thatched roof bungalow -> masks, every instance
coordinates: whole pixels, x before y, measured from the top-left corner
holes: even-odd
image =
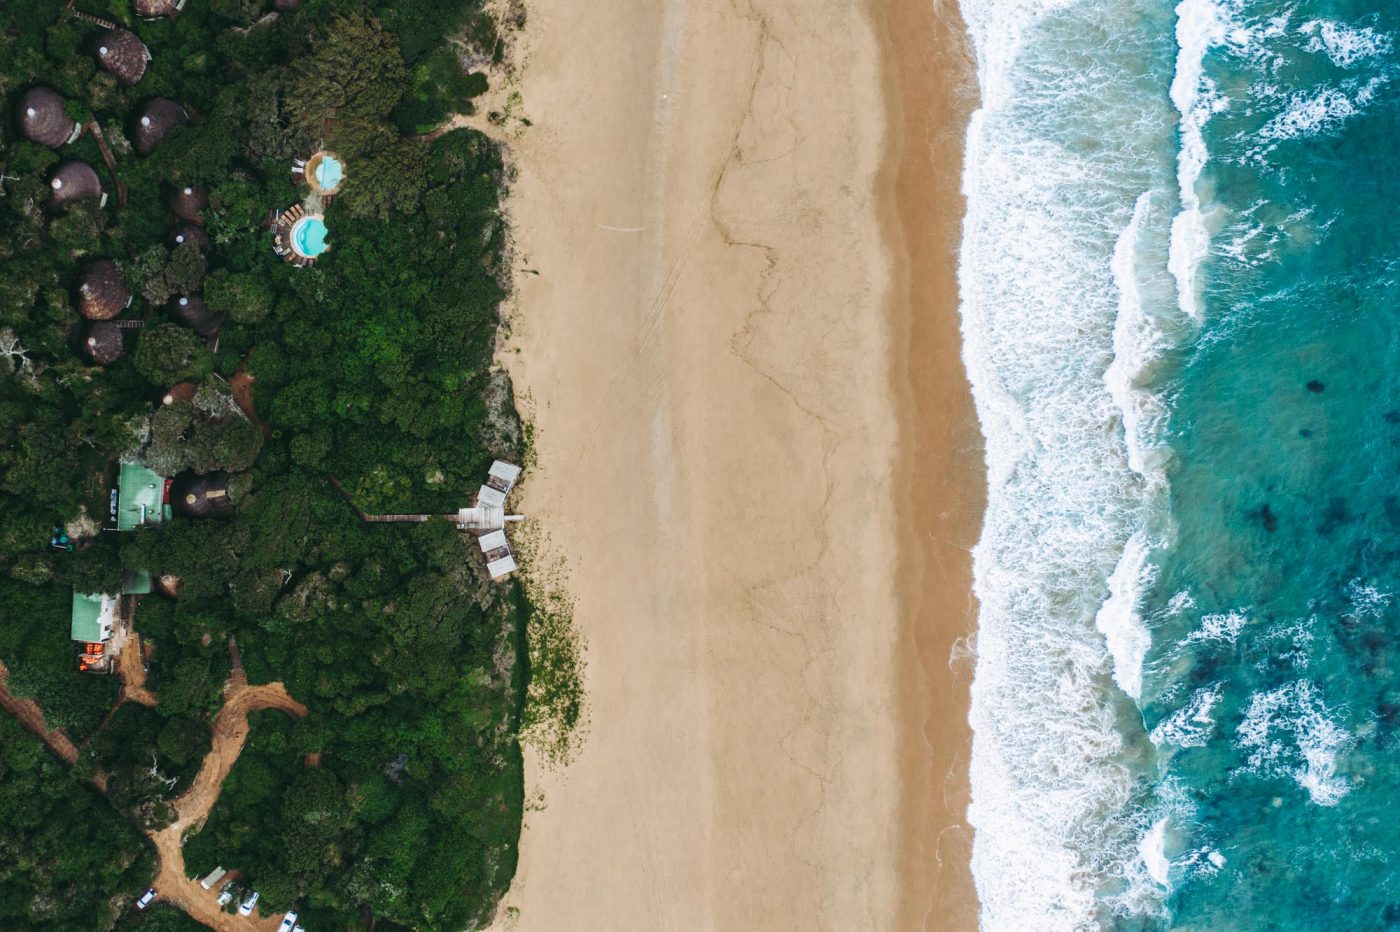
[[[171,485],[170,500],[173,512],[188,517],[215,517],[231,515],[235,509],[229,498],[227,489],[229,477],[224,471],[202,475],[186,472],[175,477]]]
[[[167,98],[158,97],[149,102],[137,122],[135,148],[139,155],[149,155],[159,143],[178,127],[188,122],[188,114],[179,104]]]
[[[207,250],[210,245],[210,238],[197,224],[186,222],[177,227],[173,236],[173,244],[177,246],[187,242],[193,242],[202,250]]]
[[[105,32],[97,41],[95,50],[100,66],[124,86],[132,86],[141,81],[151,57],[148,47],[132,32],[123,28]]]
[[[175,17],[182,9],[186,0],[132,0],[131,8],[139,17],[150,19],[165,17]]]
[[[207,191],[202,187],[186,186],[173,190],[170,199],[170,206],[173,212],[180,218],[188,222],[199,226],[203,226],[202,210],[209,205]]]
[[[50,182],[52,202],[55,206],[62,206],[86,199],[97,199],[100,206],[105,206],[106,196],[95,170],[85,162],[70,160],[61,163],[55,171]]]
[[[179,593],[183,585],[183,581],[182,577],[172,574],[163,574],[157,577],[155,584],[157,591],[169,598],[178,598]]]
[[[200,295],[182,295],[172,299],[169,305],[169,312],[174,319],[194,330],[200,336],[209,337],[218,332],[225,318],[224,314],[210,309]]]
[[[187,402],[192,401],[198,390],[198,384],[188,381],[175,383],[161,399],[162,405],[168,405],[178,402]]]
[[[19,130],[29,140],[51,148],[57,148],[75,140],[81,132],[81,126],[66,114],[64,99],[57,92],[45,87],[32,87],[21,97],[16,115]]]
[[[117,264],[108,258],[89,263],[82,272],[79,288],[79,310],[82,316],[90,320],[110,320],[131,304],[132,295]]]
[[[83,351],[92,361],[100,365],[109,365],[121,359],[125,352],[122,329],[113,321],[100,321],[91,326],[83,343]]]

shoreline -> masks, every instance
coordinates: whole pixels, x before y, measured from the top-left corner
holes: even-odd
[[[973,588],[971,551],[980,533],[986,497],[983,442],[962,357],[957,263],[965,205],[961,184],[967,123],[976,105],[975,63],[956,0],[875,0],[884,45],[890,128],[886,168],[881,183],[882,211],[899,272],[893,303],[892,383],[899,409],[900,441],[896,479],[900,533],[898,581],[901,615],[899,669],[901,803],[898,866],[901,882],[898,929],[977,929],[980,909],[970,866],[972,831],[967,819],[971,733],[968,717],[977,608]]]
[[[540,0],[525,27],[520,95],[530,127],[511,146],[518,177],[507,204],[519,252],[509,340],[499,353],[535,425],[537,463],[519,503],[540,532],[543,565],[563,565],[585,651],[590,730],[573,764],[553,772],[526,748],[526,807],[516,879],[498,911],[494,929],[791,928],[912,928],[934,895],[977,917],[965,854],[946,836],[965,809],[966,667],[945,675],[952,643],[967,632],[971,616],[940,609],[970,603],[970,553],[981,510],[965,491],[980,482],[979,433],[969,405],[947,405],[967,385],[961,369],[955,277],[962,148],[945,176],[930,176],[906,139],[931,132],[960,146],[966,111],[955,127],[896,95],[944,98],[953,78],[922,67],[938,28],[917,0],[878,0],[854,6],[798,0],[755,0],[737,11],[727,0],[624,0],[593,11]],[[962,752],[962,785],[941,776]],[[931,530],[952,541],[925,549]]]

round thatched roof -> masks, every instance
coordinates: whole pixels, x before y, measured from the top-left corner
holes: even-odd
[[[209,308],[200,295],[183,295],[172,299],[169,304],[169,312],[174,319],[188,326],[201,336],[208,337],[217,332],[224,321],[225,315]]]
[[[91,320],[107,320],[116,316],[131,303],[132,296],[126,286],[124,278],[116,263],[108,259],[101,259],[88,264],[82,273],[79,289],[79,310],[84,317]]]
[[[55,171],[50,182],[53,204],[58,205],[69,204],[85,198],[102,199],[103,193],[99,179],[93,168],[84,162],[73,160],[62,162]]]
[[[113,321],[100,321],[91,326],[83,343],[83,350],[92,361],[101,365],[108,365],[118,360],[124,355],[123,334],[121,328]]]
[[[162,574],[156,580],[156,588],[162,594],[170,598],[177,598],[181,589],[183,584],[183,580],[180,576],[172,574]]]
[[[210,244],[209,236],[196,224],[186,222],[177,227],[173,236],[173,243],[177,246],[187,242],[193,242],[202,249],[208,249]]]
[[[132,8],[136,15],[144,18],[173,17],[179,13],[182,4],[174,0],[133,0]]]
[[[201,212],[208,204],[208,196],[206,190],[202,187],[185,186],[173,190],[170,199],[170,207],[178,217],[191,223],[202,226],[203,222]]]
[[[102,68],[114,76],[123,85],[130,86],[138,83],[143,76],[150,57],[149,50],[134,33],[124,29],[117,29],[105,33],[96,41],[95,52]]]
[[[198,390],[198,386],[195,382],[185,381],[174,384],[161,400],[163,405],[168,405],[178,401],[185,402],[192,401]]]
[[[228,497],[227,490],[229,475],[225,472],[217,472],[201,476],[187,471],[175,477],[170,487],[170,504],[175,514],[191,517],[203,517],[232,515],[234,508]]]
[[[16,115],[20,131],[28,139],[53,149],[72,141],[79,132],[79,125],[65,113],[65,101],[57,92],[45,87],[35,87],[30,89],[21,97]]]
[[[140,155],[149,155],[160,141],[170,134],[174,129],[188,121],[188,115],[182,106],[167,98],[155,98],[148,103],[137,123],[135,148]]]

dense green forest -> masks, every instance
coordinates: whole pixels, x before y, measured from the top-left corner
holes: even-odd
[[[125,81],[100,57],[108,27],[74,15],[61,0],[0,2],[0,614],[0,653],[14,694],[34,697],[83,751],[72,772],[0,712],[0,928],[107,928],[153,876],[154,856],[139,830],[161,827],[207,751],[235,640],[250,683],[280,681],[310,712],[300,721],[271,710],[253,715],[250,740],[206,826],[185,845],[190,872],[236,867],[270,912],[300,908],[306,928],[468,928],[488,918],[513,875],[523,799],[519,731],[528,674],[524,630],[529,606],[517,583],[490,585],[473,542],[449,523],[365,524],[329,479],[333,476],[364,512],[450,513],[467,504],[493,458],[524,455],[508,381],[490,363],[508,276],[501,196],[507,179],[498,145],[473,130],[431,133],[449,113],[468,113],[487,82],[478,69],[502,54],[497,27],[474,0],[189,0],[177,15],[143,21],[136,0],[78,0],[76,10],[134,32],[152,56],[135,82]],[[151,647],[147,684],[158,703],[117,707],[117,678],[78,673],[68,629],[71,592],[118,592],[126,569],[180,578],[179,596],[141,595],[134,626]],[[166,477],[181,472],[225,478],[231,514],[175,518],[127,532],[103,530],[120,460],[137,455]],[[345,164],[345,185],[323,209],[331,250],[302,269],[276,255],[267,218],[308,198],[291,165],[325,147]],[[114,260],[132,303],[117,311],[116,359],[95,360],[102,318],[84,319],[79,283],[96,260]],[[51,146],[24,137],[20,100],[36,86],[57,92],[65,118],[90,128]],[[50,181],[70,159],[94,168],[107,197],[59,201]],[[184,114],[154,132],[140,119],[162,97]],[[186,917],[165,906],[141,926],[182,928]],[[178,296],[202,296],[207,318],[182,317]],[[238,406],[232,386],[251,377],[251,406]],[[109,781],[105,799],[81,778],[101,771]],[[50,546],[57,525],[65,525],[74,549]]]

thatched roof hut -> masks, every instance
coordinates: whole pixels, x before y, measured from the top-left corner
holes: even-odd
[[[201,336],[208,337],[216,333],[225,319],[225,315],[209,308],[200,295],[182,295],[171,300],[169,304],[169,312],[174,319],[188,326]]]
[[[194,242],[201,250],[207,250],[210,245],[210,238],[197,224],[186,222],[177,227],[173,236],[173,244],[177,246],[187,242]]]
[[[183,585],[183,581],[182,577],[172,574],[161,574],[155,581],[157,591],[170,598],[178,598],[179,592]]]
[[[107,320],[116,316],[132,302],[132,296],[116,263],[107,258],[89,263],[82,272],[79,290],[79,312],[88,320]]]
[[[132,0],[132,10],[140,17],[150,19],[164,17],[175,17],[184,6],[185,0]]]
[[[193,224],[203,226],[203,220],[201,212],[208,204],[208,198],[207,191],[202,187],[185,186],[173,190],[170,199],[170,207],[177,216]]]
[[[162,405],[168,405],[178,401],[183,402],[192,401],[198,390],[198,384],[188,381],[175,383],[161,399]]]
[[[31,141],[53,148],[57,148],[75,140],[81,131],[80,125],[66,114],[64,100],[57,92],[45,87],[32,87],[20,99],[16,116],[20,132]]]
[[[188,114],[179,104],[167,98],[157,97],[148,103],[137,123],[135,147],[139,155],[149,155],[159,143],[178,127],[188,122]]]
[[[188,517],[210,517],[231,515],[235,509],[229,498],[227,489],[229,477],[226,472],[216,472],[201,476],[187,471],[175,477],[170,488],[170,503],[174,513]]]
[[[121,85],[132,86],[139,82],[144,75],[147,64],[151,59],[150,52],[143,42],[130,30],[116,29],[107,32],[100,36],[95,46],[95,52],[101,67],[116,78]]]
[[[51,178],[52,203],[56,206],[60,206],[88,198],[98,199],[101,207],[107,199],[95,170],[85,162],[70,160],[60,164]]]
[[[117,361],[125,354],[122,329],[113,321],[100,321],[91,326],[83,343],[83,351],[92,361],[100,365],[108,365]]]

